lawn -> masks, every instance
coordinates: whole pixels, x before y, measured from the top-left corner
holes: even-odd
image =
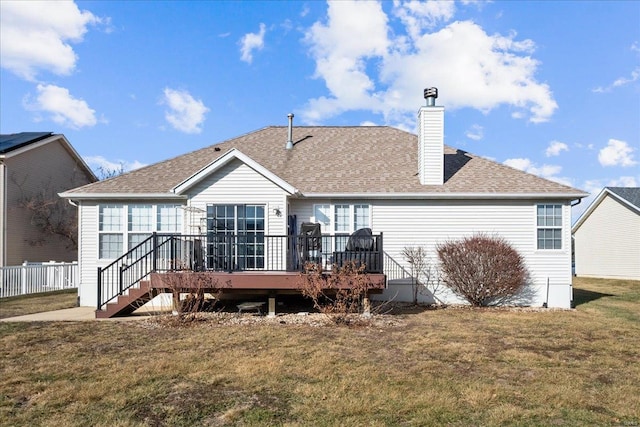
[[[177,329],[150,322],[0,323],[0,424],[15,426],[217,426],[230,425],[307,426],[472,425],[639,426],[640,418],[640,282],[577,279],[575,283],[576,311],[521,311],[486,309],[447,309],[399,315],[393,325],[381,327],[352,327],[270,324],[247,326],[204,322]]]
[[[21,296],[5,298],[0,299],[0,319],[5,318],[41,312],[75,307],[77,303],[77,289],[70,289],[58,291],[26,295],[27,296]]]

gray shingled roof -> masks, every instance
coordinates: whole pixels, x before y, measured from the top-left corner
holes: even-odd
[[[614,193],[620,197],[624,199],[636,207],[640,209],[640,187],[605,187],[610,191]]]
[[[433,193],[560,194],[574,195],[586,193],[456,149],[445,146],[445,181],[443,186],[424,186],[419,183],[417,153],[418,136],[392,127],[312,127],[298,126],[293,129],[294,148],[286,151],[287,126],[271,126],[168,160],[133,171],[111,179],[87,185],[67,192],[79,194],[168,193],[176,186],[234,147],[303,193],[370,193]]]

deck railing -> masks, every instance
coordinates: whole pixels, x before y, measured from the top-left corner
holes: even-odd
[[[306,262],[320,263],[324,269],[329,269],[334,265],[340,266],[350,261],[365,265],[365,271],[369,273],[382,273],[384,269],[384,253],[382,249],[382,234],[370,236],[370,248],[366,250],[346,250],[349,236],[345,235],[314,237],[297,235],[265,235],[257,233],[235,234],[216,234],[210,233],[205,235],[163,234],[154,233],[122,256],[104,268],[98,268],[98,309],[119,296],[129,288],[144,280],[153,272],[184,270],[203,271],[302,271]]]
[[[77,288],[78,286],[78,266],[77,262],[68,263],[51,261],[52,262],[34,263],[25,262],[19,266],[14,266],[0,267],[0,298],[59,290]]]

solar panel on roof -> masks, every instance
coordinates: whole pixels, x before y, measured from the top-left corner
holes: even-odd
[[[52,132],[20,132],[22,133],[8,134],[0,134],[0,155],[41,140],[52,135]]]

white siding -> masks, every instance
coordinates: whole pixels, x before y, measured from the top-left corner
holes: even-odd
[[[78,288],[79,300],[81,306],[91,306],[95,307],[97,303],[97,268],[106,266],[106,264],[98,260],[98,204],[84,201],[79,204],[78,211],[79,219],[79,236],[78,259],[80,278],[80,283]]]
[[[403,248],[410,246],[423,246],[428,250],[433,263],[437,260],[434,247],[439,243],[479,233],[498,235],[506,239],[524,256],[531,275],[531,290],[534,296],[524,303],[540,307],[546,300],[547,280],[549,284],[549,307],[570,307],[571,289],[570,204],[563,205],[563,250],[536,250],[536,201],[467,201],[357,200],[341,201],[335,203],[370,203],[372,211],[372,229],[374,233],[383,233],[384,252],[408,271],[410,267],[401,255]],[[298,222],[312,220],[312,207],[314,203],[330,203],[330,200],[296,201],[291,202],[292,213],[296,213]],[[391,281],[385,295],[399,300],[411,294],[407,291],[408,283]]]
[[[286,235],[287,201],[287,195],[281,188],[248,166],[238,160],[234,160],[220,169],[212,176],[202,181],[189,190],[189,200],[188,205],[206,211],[207,204],[260,204],[265,205],[266,213],[266,235]],[[280,212],[279,217],[276,210]]]
[[[575,232],[575,250],[576,276],[583,276],[640,280],[640,215],[607,194]]]
[[[199,183],[189,190],[187,205],[198,209],[193,211],[185,210],[183,233],[192,234],[207,231],[196,228],[203,223],[199,220],[206,217],[206,204],[258,204],[265,205],[266,213],[266,235],[285,235],[287,222],[287,194],[278,186],[241,162],[236,160],[226,165],[211,176]],[[80,229],[81,243],[79,261],[81,278],[79,288],[80,304],[84,306],[97,306],[97,268],[107,266],[113,260],[98,260],[98,202],[83,201],[80,206]],[[117,204],[138,203],[164,204],[170,202],[154,200],[143,201],[119,200]]]
[[[442,185],[444,178],[444,107],[422,107],[419,112],[418,123],[419,128],[418,135],[419,141],[418,156],[419,178],[422,185]]]

